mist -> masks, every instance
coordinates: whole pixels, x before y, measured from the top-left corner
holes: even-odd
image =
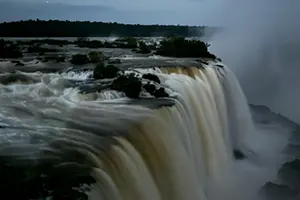
[[[300,122],[300,108],[297,103],[300,102],[300,91],[298,87],[300,84],[300,67],[298,63],[298,58],[300,54],[300,26],[296,23],[300,16],[300,2],[293,0],[267,0],[261,1],[255,0],[249,1],[243,0],[239,1],[233,0],[228,0],[223,2],[215,0],[212,7],[211,15],[207,19],[211,24],[223,27],[223,31],[214,35],[211,41],[211,51],[221,57],[225,64],[235,72],[250,103],[266,105],[276,112],[278,112],[296,122]]]

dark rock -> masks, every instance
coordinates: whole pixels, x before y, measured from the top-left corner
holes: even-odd
[[[76,55],[72,55],[72,58],[70,62],[75,65],[83,65],[89,63],[90,61],[87,55],[83,54],[74,54]]]
[[[121,60],[119,59],[115,59],[114,60],[110,60],[109,59],[108,64],[121,64]]]
[[[160,89],[159,87],[159,89],[155,91],[153,95],[157,98],[161,98],[168,97],[170,96],[165,92],[165,89],[161,87]]]
[[[220,68],[224,68],[224,66],[219,64],[216,64],[218,65],[214,65]]]
[[[299,159],[295,159],[295,160],[285,163],[280,169],[278,173],[278,177],[283,183],[296,190],[300,191],[300,161]]]
[[[233,155],[236,160],[242,160],[246,158],[245,154],[241,151],[237,149],[234,149],[233,151]]]
[[[23,55],[19,47],[18,46],[13,44],[9,45],[5,43],[0,42],[0,58],[18,58],[23,57]]]
[[[46,62],[50,61],[54,61],[58,63],[63,62],[65,62],[66,56],[64,55],[59,55],[53,54],[55,55],[48,55],[44,57],[44,61]]]
[[[39,55],[43,55],[47,52],[55,52],[59,51],[56,49],[43,47],[42,48],[40,44],[35,44],[27,48],[27,53],[39,53]]]
[[[94,76],[93,74],[94,79],[100,79],[111,78],[115,78],[118,74],[120,70],[119,68],[113,65],[106,65],[103,63],[99,63],[94,70]]]
[[[9,74],[0,76],[0,83],[4,85],[7,85],[12,83],[21,82],[25,84],[28,84],[36,82],[35,80],[28,76],[21,74],[15,73],[11,73],[13,74]]]
[[[155,85],[148,83],[145,85],[143,85],[143,87],[148,93],[153,94],[155,94],[153,93],[157,90],[156,89]]]
[[[87,85],[82,85],[78,87],[78,88],[80,92],[81,93],[85,94],[90,93],[100,92],[106,89],[109,89],[110,86],[109,85],[105,85],[91,84],[85,84]]]
[[[275,184],[271,182],[267,182],[260,190],[259,193],[263,196],[264,196],[266,200],[288,200],[294,198],[296,198],[298,194],[298,192],[294,190],[289,187],[288,186]]]
[[[15,66],[25,66],[25,64],[20,61],[16,63]]]
[[[114,80],[111,86],[111,89],[124,92],[127,97],[132,98],[138,98],[140,94],[142,85],[141,80],[133,75],[135,74],[132,74],[128,75],[123,75]]]
[[[144,79],[151,80],[160,84],[161,83],[159,78],[155,75],[153,74],[148,73],[146,74],[145,74],[141,77]]]

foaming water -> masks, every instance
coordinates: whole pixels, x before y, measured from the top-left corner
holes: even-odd
[[[279,154],[287,142],[288,130],[280,129],[280,125],[274,125],[264,129],[253,124],[247,101],[233,73],[226,67],[211,63],[200,68],[192,67],[173,67],[145,69],[134,69],[141,74],[150,73],[157,75],[170,98],[155,99],[149,94],[143,98],[134,100],[129,99],[121,92],[106,90],[99,92],[81,93],[76,82],[88,80],[91,75],[90,71],[79,73],[70,72],[61,74],[23,73],[27,76],[32,77],[39,81],[30,83],[1,85],[0,103],[4,106],[0,112],[0,136],[0,155],[17,155],[25,160],[43,160],[45,151],[54,157],[61,157],[60,163],[74,162],[91,168],[91,174],[95,181],[89,194],[89,199],[126,200],[136,199],[141,200],[213,200],[226,199],[249,200],[254,198],[258,190],[265,182],[275,178],[277,168],[285,159]],[[233,152],[236,148],[245,154],[246,159],[238,161],[234,159]],[[174,106],[157,106],[151,109],[148,105],[163,102],[173,101]],[[69,155],[77,155],[76,159]]]

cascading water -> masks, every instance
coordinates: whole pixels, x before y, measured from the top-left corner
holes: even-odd
[[[215,198],[211,193],[213,183],[218,182],[234,164],[233,153],[235,149],[244,149],[246,136],[253,133],[254,128],[246,99],[234,75],[227,67],[211,63],[200,68],[192,67],[173,67],[149,69],[134,69],[141,74],[151,73],[157,76],[169,95],[168,98],[156,99],[152,98],[143,90],[145,97],[139,100],[132,100],[126,97],[123,93],[109,90],[87,94],[81,93],[75,83],[70,82],[70,80],[86,81],[91,73],[76,74],[72,73],[43,75],[35,73],[26,75],[34,78],[37,82],[26,85],[22,84],[2,85],[0,89],[1,93],[0,103],[4,106],[0,113],[2,130],[0,136],[0,156],[11,156],[28,164],[37,163],[45,161],[56,166],[80,165],[90,169],[89,173],[95,181],[91,185],[91,189],[88,193],[90,199],[124,200],[211,200]],[[168,102],[166,106],[161,102]],[[49,192],[50,197],[54,192]]]

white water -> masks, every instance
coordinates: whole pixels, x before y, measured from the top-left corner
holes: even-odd
[[[85,165],[94,166],[93,174],[97,181],[90,195],[90,199],[125,200],[185,200],[189,199],[198,200],[217,200],[224,199],[249,200],[255,198],[257,190],[267,181],[275,178],[277,169],[283,161],[280,152],[287,142],[287,130],[271,126],[266,130],[259,129],[253,125],[247,101],[233,73],[227,67],[219,68],[210,65],[204,69],[186,68],[135,69],[143,73],[153,73],[158,76],[170,95],[175,98],[175,106],[151,110],[141,106],[123,104],[128,100],[122,93],[113,91],[105,91],[100,93],[80,94],[77,88],[66,87],[66,78],[80,80],[86,80],[91,72],[81,73],[49,74],[27,73],[27,75],[41,80],[37,83],[25,85],[21,84],[1,85],[1,91],[0,103],[7,106],[0,111],[1,122],[10,126],[25,127],[36,131],[45,136],[70,141],[70,147],[77,141],[80,150],[86,157]],[[241,161],[234,161],[232,152],[235,147],[247,153],[248,159]],[[27,138],[38,133],[30,133],[23,135],[7,134],[0,140],[10,140],[13,144],[16,137]],[[103,150],[104,141],[101,134],[108,134],[116,140],[108,146],[108,150]],[[44,130],[52,130],[56,134],[50,135]],[[107,102],[119,102],[119,104],[107,104]],[[56,124],[51,123],[53,119],[57,119]]]

